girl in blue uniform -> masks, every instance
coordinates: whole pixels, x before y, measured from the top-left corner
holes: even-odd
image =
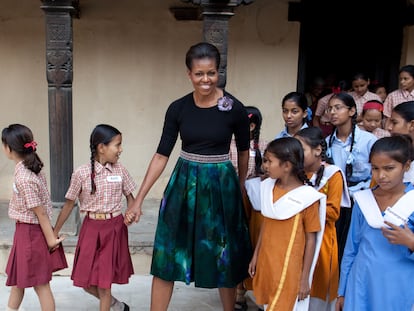
[[[404,173],[410,168],[412,149],[412,143],[410,137],[398,136],[381,138],[373,145],[370,155],[370,160],[372,167],[372,174],[377,184],[374,188],[359,191],[354,194],[355,203],[348,236],[341,266],[340,280],[336,310],[352,310],[356,308],[360,311],[377,310],[388,310],[411,311],[414,305],[414,288],[411,283],[414,278],[414,245],[413,241],[414,221],[414,207],[412,203],[414,199],[414,186],[408,182],[403,182]]]

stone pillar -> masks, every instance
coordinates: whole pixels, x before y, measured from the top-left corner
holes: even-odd
[[[221,62],[219,68],[219,77],[218,86],[224,89],[226,85],[227,59],[228,35],[228,24],[229,20],[234,14],[234,9],[241,4],[250,4],[254,0],[181,0],[184,2],[190,2],[201,7],[203,18],[203,40],[215,45],[220,50]]]
[[[46,35],[46,75],[48,87],[49,128],[50,158],[50,176],[51,198],[54,207],[62,207],[65,200],[65,194],[68,188],[73,168],[73,137],[72,114],[72,91],[73,69],[73,45],[72,22],[72,14],[76,12],[74,1],[68,0],[42,0],[41,8],[45,13]],[[73,234],[77,234],[79,223],[79,212],[74,210],[72,214],[73,219],[69,219],[67,222],[65,233]]]

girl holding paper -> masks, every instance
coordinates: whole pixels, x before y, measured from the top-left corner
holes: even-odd
[[[360,191],[354,194],[355,204],[341,266],[340,282],[336,310],[354,310],[356,306],[360,311],[369,310],[405,310],[410,311],[414,305],[414,288],[411,283],[414,278],[414,247],[412,239],[414,228],[414,207],[412,203],[414,199],[414,187],[410,182],[403,183],[404,174],[410,167],[412,148],[412,143],[410,137],[397,135],[392,137],[384,137],[375,142],[370,153],[370,161],[372,168],[372,174],[377,184],[374,188]],[[405,233],[405,238],[401,238],[401,233]]]

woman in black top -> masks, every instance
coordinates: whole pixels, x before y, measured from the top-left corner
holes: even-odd
[[[249,260],[251,256],[251,247],[243,208],[241,188],[243,189],[247,171],[249,143],[249,126],[247,113],[243,105],[232,95],[217,87],[220,55],[216,47],[204,42],[192,46],[187,53],[186,60],[188,75],[194,87],[194,91],[173,102],[166,112],[162,136],[156,152],[151,161],[134,203],[127,211],[126,222],[138,221],[141,214],[141,207],[145,196],[164,170],[179,134],[182,142],[180,156],[172,173],[161,202],[155,239],[151,270],[153,277],[151,304],[151,311],[166,311],[172,294],[174,281],[182,281],[189,285],[193,281],[196,287],[211,288],[218,288],[224,311],[233,311],[235,299],[235,286],[246,277]],[[229,148],[233,134],[238,148],[238,177],[229,158]]]

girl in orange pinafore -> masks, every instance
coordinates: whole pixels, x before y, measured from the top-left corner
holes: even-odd
[[[295,136],[301,143],[304,150],[304,167],[308,177],[312,183],[315,189],[326,195],[326,217],[324,233],[318,260],[315,269],[311,289],[309,310],[318,311],[334,311],[339,281],[338,247],[335,223],[339,218],[341,206],[350,206],[350,200],[345,177],[341,169],[337,166],[328,164],[324,162],[327,145],[321,129],[317,127],[309,127],[298,132]]]
[[[302,146],[296,138],[290,137],[282,137],[269,143],[264,154],[264,168],[269,177],[262,181],[260,186],[261,200],[261,209],[264,219],[256,247],[248,270],[253,279],[253,291],[257,304],[263,304],[267,311],[308,310],[310,289],[314,267],[318,256],[325,220],[326,196],[310,186],[304,170],[304,156]]]

